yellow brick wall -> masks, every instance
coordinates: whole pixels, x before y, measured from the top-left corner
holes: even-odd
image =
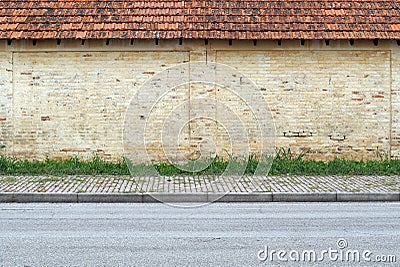
[[[161,53],[143,52],[112,52],[108,53],[92,52],[73,52],[25,53],[15,52],[14,57],[14,86],[13,123],[14,129],[13,156],[35,158],[68,156],[77,155],[85,158],[98,154],[107,158],[116,158],[122,156],[122,136],[125,113],[128,104],[138,89],[149,77],[173,64],[180,63],[188,59],[187,53],[165,52]]]
[[[225,51],[217,52],[217,61],[233,66],[252,79],[263,92],[275,119],[277,142],[277,147],[297,147],[310,155],[319,153],[318,157],[331,158],[335,156],[345,156],[351,158],[373,157],[377,152],[382,153],[389,150],[390,108],[390,52],[384,51],[287,51],[243,51],[239,54],[234,51]],[[297,137],[298,131],[302,137]],[[333,139],[345,139],[340,141]]]
[[[157,74],[180,63],[202,61],[226,64],[250,79],[261,92],[274,119],[277,147],[290,147],[293,151],[305,151],[308,158],[329,159],[336,156],[354,159],[366,159],[389,155],[396,157],[400,155],[400,48],[395,42],[387,41],[374,46],[372,41],[356,41],[353,47],[344,41],[331,41],[330,45],[317,41],[308,42],[303,46],[297,41],[283,41],[281,47],[272,41],[258,42],[256,47],[251,41],[234,41],[231,46],[225,41],[210,41],[207,46],[201,41],[187,41],[180,45],[175,41],[162,41],[157,45],[150,41],[136,41],[133,46],[127,41],[113,41],[108,45],[99,41],[88,41],[83,45],[77,41],[66,41],[58,46],[52,41],[39,41],[35,47],[28,41],[13,42],[11,46],[0,41],[0,142],[2,155],[33,159],[68,157],[77,155],[85,159],[97,154],[107,159],[118,160],[123,154],[123,131],[126,109],[142,85]],[[252,121],[245,108],[237,99],[215,86],[211,87],[184,84],[169,91],[153,108],[146,135],[149,146],[147,151],[153,160],[165,160],[166,156],[159,152],[163,144],[161,129],[175,107],[180,103],[204,96],[226,104],[246,121]],[[182,127],[178,142],[182,147],[168,147],[170,153],[182,153],[187,156],[198,148],[199,140],[206,139],[218,146],[216,153],[221,154],[229,149],[228,134],[218,123],[205,119],[190,120],[201,107],[186,106],[188,123]],[[220,76],[214,78],[222,84],[236,78]],[[248,131],[251,140],[257,136],[254,129]],[[215,110],[216,121],[224,115]],[[254,139],[250,148],[258,147]]]
[[[12,114],[13,96],[12,83],[13,79],[12,64],[12,54],[5,52],[0,52],[0,111],[0,155],[6,155],[8,151],[8,153],[12,152],[13,141],[12,128]]]
[[[391,78],[392,76],[391,83],[391,117],[391,149],[390,147],[392,157],[400,158],[400,51],[399,47],[394,47],[391,51]]]

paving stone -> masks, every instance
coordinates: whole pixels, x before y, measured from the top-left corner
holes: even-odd
[[[17,176],[13,177],[8,176],[6,177],[0,177],[0,192],[30,192],[53,193],[182,193],[186,194],[193,193],[225,193],[229,192],[246,193],[293,192],[304,193],[333,192],[354,193],[345,195],[343,197],[355,198],[358,193],[378,193],[391,192],[395,194],[400,192],[400,176],[356,176],[352,177],[332,176],[314,176],[310,177],[302,176],[283,176],[253,177],[249,176],[243,177],[240,181],[236,178],[224,177],[156,177],[136,178],[128,176],[69,176],[63,177],[61,181],[48,176],[26,177]]]

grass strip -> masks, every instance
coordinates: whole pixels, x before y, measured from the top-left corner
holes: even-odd
[[[304,159],[304,155],[293,155],[290,150],[280,149],[276,154],[271,166],[270,170],[267,175],[302,175],[306,176],[315,175],[400,175],[400,159],[394,159],[390,160],[386,159],[364,161],[357,161],[338,158],[326,162],[322,161],[310,160]],[[118,162],[108,162],[98,157],[93,158],[85,161],[75,157],[65,160],[55,160],[49,159],[42,161],[32,161],[15,159],[4,157],[0,157],[0,175],[53,175],[57,176],[70,175],[131,175],[127,165],[124,161]],[[166,163],[158,163],[151,166],[141,165],[134,165],[135,173],[139,176],[155,173],[166,176],[199,175],[221,175],[226,169],[229,163],[241,173],[252,175],[257,167],[258,161],[253,156],[246,160],[238,160],[232,159],[229,161],[219,158],[214,159],[207,167],[198,172],[191,172],[187,170],[196,169],[195,166],[187,166],[194,163],[190,163],[180,166],[176,166]]]

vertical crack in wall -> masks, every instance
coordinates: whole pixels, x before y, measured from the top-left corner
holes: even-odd
[[[393,121],[392,94],[393,93],[392,82],[393,77],[392,76],[392,52],[390,49],[389,54],[389,78],[390,76],[389,83],[389,91],[390,89],[389,96],[389,138],[388,159],[391,160],[392,156],[392,127]]]
[[[12,92],[11,93],[12,97],[11,106],[11,128],[12,137],[11,144],[11,153],[12,157],[14,157],[15,137],[15,126],[14,111],[14,107],[15,95],[14,97],[15,89],[15,78],[14,71],[15,73],[14,64],[14,52],[11,52],[11,68],[12,74],[11,83],[11,88]]]

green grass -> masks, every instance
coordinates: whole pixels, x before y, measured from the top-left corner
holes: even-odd
[[[17,182],[17,179],[16,178],[12,178],[8,177],[10,178],[0,179],[0,183],[3,182],[9,183],[13,183]]]
[[[54,175],[58,176],[65,175],[99,175],[103,174],[116,175],[129,175],[129,170],[124,162],[116,163],[107,162],[97,157],[92,158],[91,160],[85,161],[79,159],[75,157],[64,161],[48,159],[43,161],[36,161],[20,160],[3,157],[0,158],[0,175]]]
[[[304,160],[304,153],[296,156],[291,153],[290,149],[286,150],[278,150],[278,152],[273,162],[269,175],[348,175],[396,175],[400,174],[400,159],[394,159],[391,160],[385,159],[365,161],[357,161],[338,158],[326,162],[322,161],[308,160]]]
[[[60,181],[60,179],[55,177],[47,177],[49,178],[44,178],[37,180],[31,180],[28,182],[36,182],[40,183],[53,182]]]
[[[73,178],[72,181],[77,182],[85,182],[85,179],[79,178]]]
[[[277,153],[275,157],[268,175],[380,175],[400,175],[400,159],[394,159],[391,160],[385,159],[366,161],[356,161],[337,158],[327,162],[311,160],[305,160],[303,154],[295,155],[289,150],[280,149]],[[84,161],[77,158],[72,158],[63,161],[59,160],[31,161],[0,157],[0,175],[52,175],[56,176],[71,175],[130,175],[129,169],[126,163],[123,161],[117,163],[107,162],[97,157]],[[175,166],[165,163],[159,163],[149,166],[143,164],[139,165],[131,165],[130,167],[137,176],[150,175],[154,173],[167,176],[196,175],[222,175],[230,162],[231,174],[237,173],[253,174],[257,167],[258,162],[255,157],[251,157],[247,160],[232,159],[228,161],[217,157],[208,167],[201,171],[194,173],[186,170],[192,170],[202,166],[196,165],[196,162],[189,162],[180,166]],[[13,180],[5,180],[2,182],[13,182]]]
[[[392,186],[396,186],[400,184],[394,181],[392,182],[384,182],[383,185],[386,186],[391,187]]]

